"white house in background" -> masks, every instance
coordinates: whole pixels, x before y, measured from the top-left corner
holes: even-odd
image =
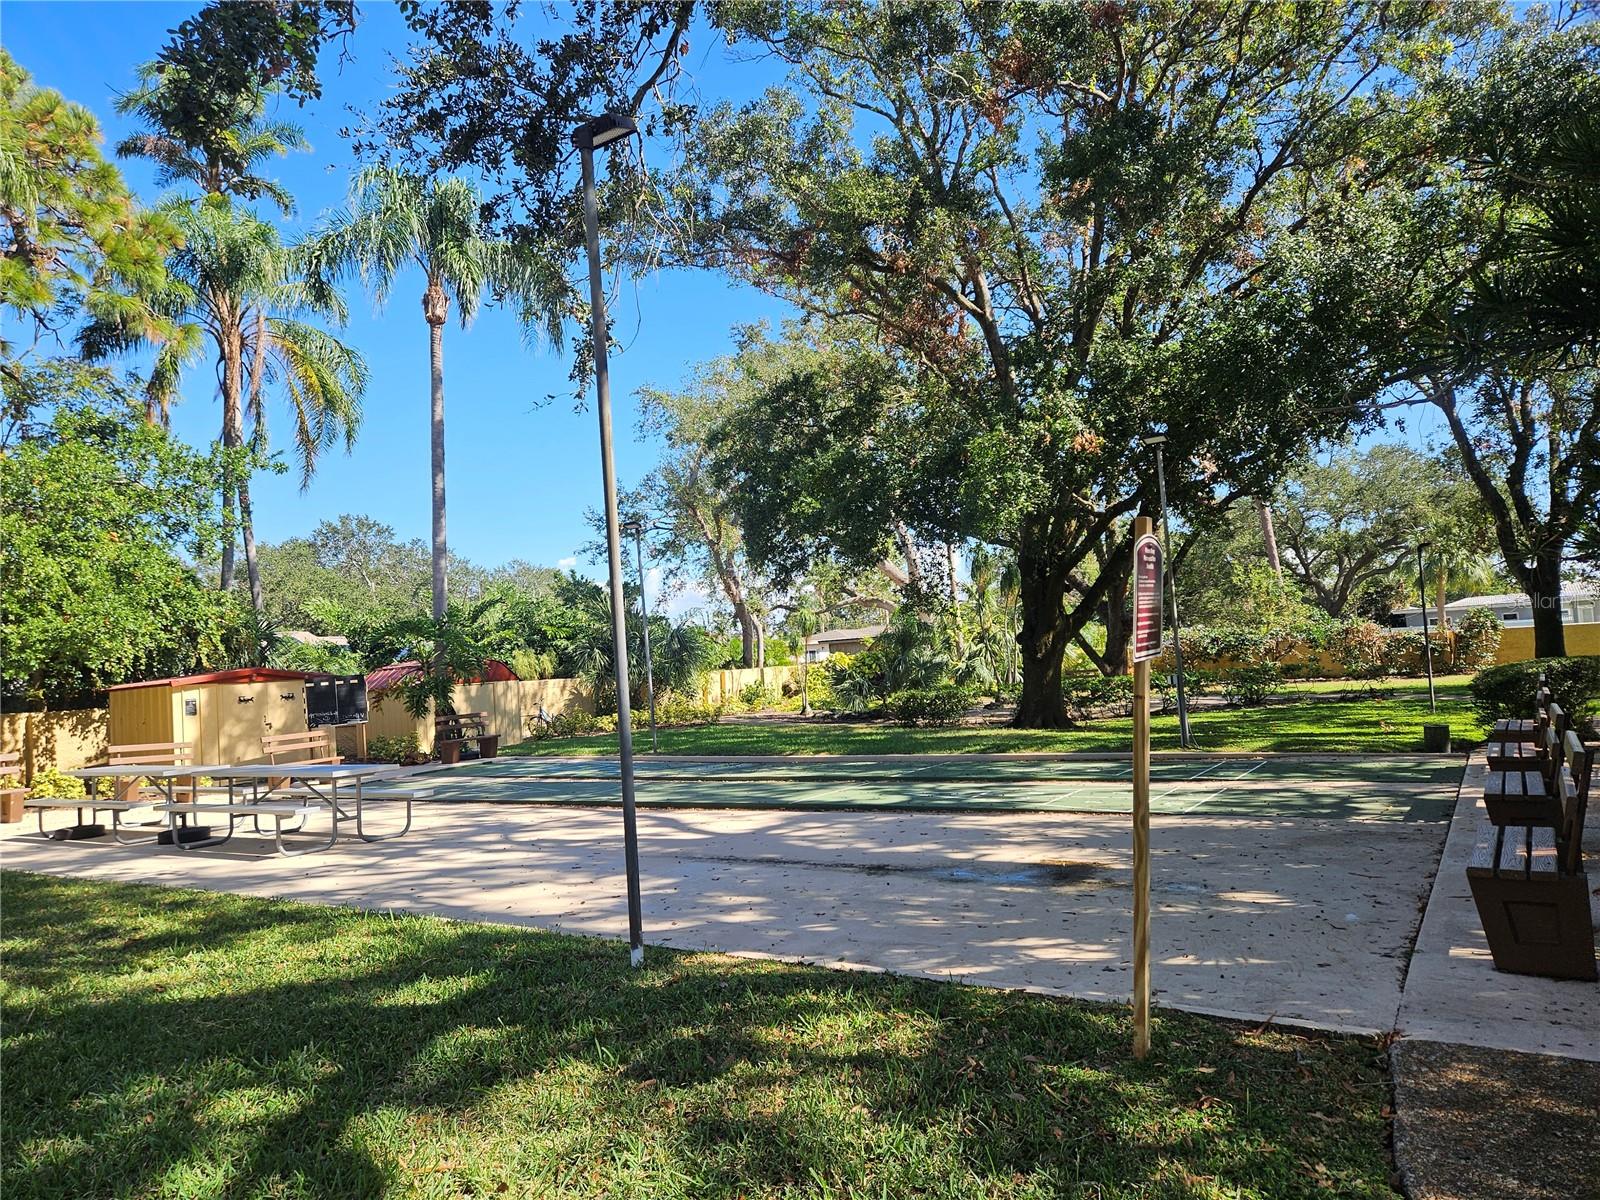
[[[808,636],[805,645],[805,662],[821,661],[836,653],[853,655],[862,652],[871,640],[884,632],[886,625],[881,625],[825,630]]]
[[[1495,612],[1507,627],[1527,627],[1532,625],[1533,612],[1530,596],[1520,593],[1465,597],[1445,604],[1446,621],[1454,627],[1469,611],[1485,607]],[[1561,603],[1563,624],[1582,624],[1600,621],[1600,586],[1584,583],[1568,582],[1563,584]],[[1398,628],[1422,628],[1421,610],[1416,605],[1391,610],[1391,626]],[[1437,627],[1436,608],[1430,605],[1428,611],[1429,626]]]

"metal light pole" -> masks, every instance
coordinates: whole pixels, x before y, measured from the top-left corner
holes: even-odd
[[[578,127],[572,135],[572,143],[581,153],[586,245],[590,278],[591,328],[601,452],[618,711],[619,748],[631,966],[643,964],[642,908],[638,852],[626,626],[626,609],[621,558],[618,503],[614,468],[608,362],[608,331],[599,249],[598,208],[593,157],[593,150],[637,133],[636,121],[627,115],[607,113]]]
[[[1161,434],[1140,439],[1142,445],[1155,447],[1157,468],[1158,498],[1162,524],[1163,550],[1169,587],[1174,643],[1174,659],[1179,723],[1180,747],[1190,748],[1192,743],[1187,702],[1175,571],[1171,548],[1164,478],[1164,444],[1167,438]]]
[[[635,520],[628,523],[624,528],[633,535],[635,542],[636,560],[641,594],[640,602],[642,625],[642,647],[647,669],[646,677],[652,752],[658,753],[656,710],[653,682],[653,665],[648,624],[648,612],[645,592],[646,574],[642,557],[642,522]]]
[[[1432,543],[1420,543],[1417,548],[1417,555],[1420,609],[1424,646],[1424,655],[1428,684],[1428,689],[1431,713],[1437,712],[1431,643],[1429,632],[1428,603],[1427,599],[1424,560],[1424,552]]]

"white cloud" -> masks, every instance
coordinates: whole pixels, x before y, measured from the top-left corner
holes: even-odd
[[[577,556],[568,556],[558,560],[556,566],[561,569],[569,569],[575,567],[577,563]]]

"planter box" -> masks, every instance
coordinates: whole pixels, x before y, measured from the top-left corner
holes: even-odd
[[[27,792],[21,789],[8,789],[0,792],[0,823],[14,823],[19,822],[23,819],[24,813],[23,805],[27,797]]]
[[[480,758],[497,758],[500,735],[484,735],[478,739],[479,753]]]
[[[436,742],[436,750],[439,761],[444,764],[455,764],[461,761],[463,742],[459,740],[442,739]]]

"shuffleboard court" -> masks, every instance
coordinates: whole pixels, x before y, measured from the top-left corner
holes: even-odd
[[[904,759],[640,759],[637,797],[641,805],[671,808],[836,809],[893,810],[1119,812],[1131,810],[1131,764],[1111,758],[1053,759],[1035,762],[1012,759],[955,760],[930,756]],[[1459,759],[1410,756],[1343,758],[1240,755],[1206,760],[1187,759],[1158,762],[1153,767],[1152,810],[1162,814],[1199,813],[1220,817],[1292,817],[1378,821],[1435,822],[1448,820],[1463,767]],[[499,759],[426,775],[437,801],[593,805],[618,803],[618,768],[614,759]]]

